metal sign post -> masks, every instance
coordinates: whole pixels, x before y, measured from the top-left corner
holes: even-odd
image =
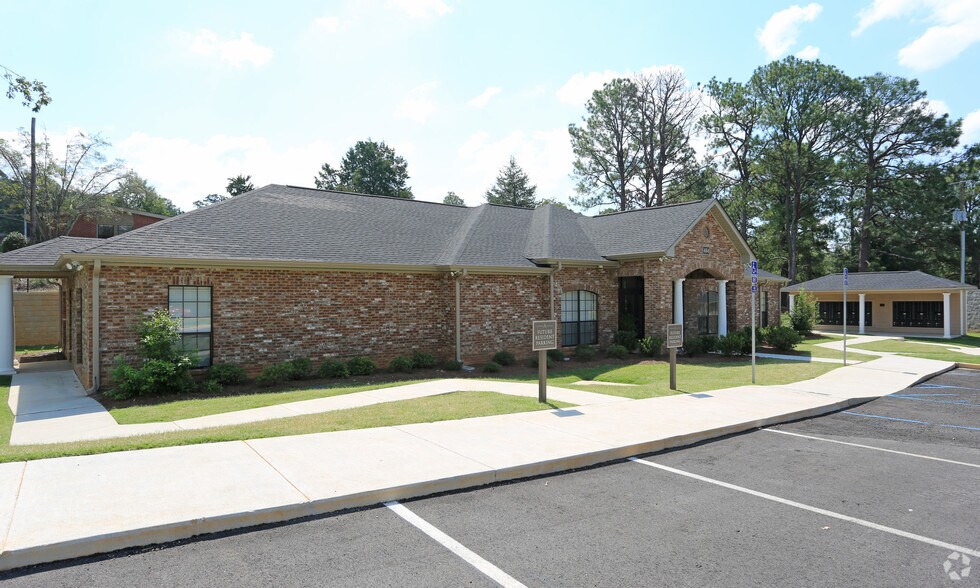
[[[667,324],[667,335],[666,346],[669,350],[670,372],[670,380],[669,385],[671,390],[677,390],[676,377],[676,353],[678,348],[683,346],[683,324]]]
[[[756,296],[758,288],[758,263],[756,259],[751,262],[751,279],[752,283],[751,290],[751,362],[752,368],[751,372],[752,378],[751,380],[754,385],[756,382]]]
[[[843,363],[846,367],[847,363],[846,357],[847,351],[847,296],[848,276],[848,270],[845,266],[843,270],[843,345]],[[863,309],[859,309],[860,313]]]
[[[538,374],[539,378],[538,399],[540,403],[547,403],[547,350],[556,349],[558,345],[557,326],[557,321],[553,320],[532,321],[532,351],[538,351]]]

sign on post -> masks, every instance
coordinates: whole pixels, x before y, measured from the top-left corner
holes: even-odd
[[[751,296],[751,364],[752,366],[751,373],[752,384],[756,384],[756,296],[758,289],[758,264],[757,260],[752,260],[751,265]]]
[[[846,357],[847,351],[847,322],[848,317],[847,308],[848,267],[843,268],[843,341],[842,345],[843,351],[843,363],[846,367],[847,363]],[[864,309],[858,309],[859,314]]]
[[[682,347],[684,338],[683,333],[683,324],[668,324],[667,329],[666,346],[669,350],[670,366],[670,390],[676,390],[676,358],[677,348]]]
[[[538,397],[539,402],[543,403],[547,402],[547,351],[558,347],[558,341],[557,320],[540,320],[532,322],[532,351],[538,351],[539,396]]]

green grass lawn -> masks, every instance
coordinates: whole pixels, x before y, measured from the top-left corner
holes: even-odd
[[[963,347],[980,347],[980,332],[971,332],[966,335],[947,340],[943,340],[934,338],[914,337],[904,337],[908,341],[931,342],[947,343]]]
[[[156,422],[165,422],[227,412],[250,409],[291,402],[322,398],[400,385],[417,383],[426,380],[407,380],[395,382],[374,383],[355,386],[333,386],[281,391],[209,397],[189,397],[179,400],[154,404],[111,408],[110,413],[119,424],[132,424]]]
[[[57,352],[61,350],[60,345],[33,345],[31,346],[17,346],[15,354],[18,355],[24,355],[39,354]]]
[[[956,352],[940,346],[905,340],[884,340],[855,346],[855,349],[865,349],[875,351],[898,353],[903,355],[944,361],[965,363],[980,364],[980,355],[970,355]],[[946,340],[932,340],[933,343],[946,342]],[[953,343],[964,346],[973,346],[960,343]],[[931,341],[927,339],[918,339],[922,341]],[[947,341],[957,341],[953,339]]]
[[[2,402],[2,406],[0,406],[0,447],[5,447],[9,445],[9,441],[14,418],[13,414],[9,407],[8,401],[12,376],[0,376],[0,402]]]
[[[841,340],[842,336],[832,336],[812,335],[806,338],[799,344],[795,348],[796,354],[803,356],[841,360],[843,363],[843,356],[842,352],[817,346],[818,344],[832,342]],[[877,356],[852,352],[850,342],[848,345],[848,361],[871,361],[878,358]]]
[[[558,402],[538,403],[537,399],[487,392],[458,392],[420,398],[382,403],[364,407],[193,431],[183,431],[122,438],[59,444],[23,446],[10,446],[8,442],[13,418],[6,403],[10,379],[6,376],[6,385],[0,379],[0,393],[3,397],[0,438],[4,441],[0,448],[0,462],[5,462],[102,453],[162,447],[347,430],[430,422],[570,407],[574,405]]]
[[[630,365],[593,365],[585,364],[569,369],[554,370],[548,379],[550,385],[565,387],[636,399],[657,397],[681,393],[691,393],[751,384],[751,363],[747,359],[715,360],[710,361],[690,360],[679,360],[677,367],[678,391],[669,390],[669,363],[663,361]],[[761,359],[757,361],[756,380],[757,385],[775,385],[789,383],[816,377],[841,366],[831,364]],[[589,380],[628,384],[634,386],[604,386],[600,384],[587,384]],[[524,377],[515,379],[531,382],[537,379]]]

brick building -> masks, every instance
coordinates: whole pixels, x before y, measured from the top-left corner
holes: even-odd
[[[170,217],[148,212],[118,207],[112,207],[109,213],[102,217],[95,217],[84,215],[76,218],[67,232],[67,236],[105,239],[120,235],[132,230],[144,227]]]
[[[492,205],[471,207],[272,185],[105,240],[62,238],[0,256],[0,362],[4,361],[4,280],[29,274],[62,278],[63,348],[87,387],[104,383],[117,356],[135,361],[134,323],[151,307],[168,307],[181,318],[184,346],[202,367],[215,363],[237,363],[254,375],[266,365],[297,357],[324,358],[372,357],[380,364],[416,349],[476,363],[503,349],[530,356],[530,321],[551,318],[560,320],[562,346],[609,345],[622,320],[641,334],[663,335],[668,322],[683,321],[687,334],[724,333],[749,324],[751,283],[746,268],[754,256],[718,202],[709,200],[589,217],[547,204],[534,210]],[[761,323],[778,321],[779,288],[786,280],[761,271],[760,281]]]

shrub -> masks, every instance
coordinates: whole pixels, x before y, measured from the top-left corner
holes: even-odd
[[[625,346],[618,344],[613,344],[608,347],[606,351],[606,356],[612,358],[619,359],[623,359],[627,358],[629,354],[629,350]]]
[[[458,371],[462,369],[463,363],[454,359],[446,361],[443,367],[446,371]]]
[[[137,335],[137,351],[142,360],[140,367],[132,367],[118,359],[112,371],[116,387],[106,394],[111,397],[121,399],[154,394],[179,393],[188,391],[193,385],[189,373],[190,359],[180,346],[179,319],[172,317],[166,309],[155,309],[146,313],[137,325],[135,330]]]
[[[642,355],[650,357],[658,356],[660,354],[663,343],[663,339],[656,336],[648,336],[638,341],[638,349]]]
[[[765,340],[774,348],[779,351],[789,351],[802,341],[802,336],[793,329],[785,326],[773,326],[765,328]]]
[[[496,353],[492,358],[492,362],[496,363],[502,366],[510,366],[516,364],[516,359],[513,353],[505,350]]]
[[[397,356],[387,365],[390,372],[411,372],[414,368],[414,364],[412,358],[407,356]]]
[[[372,375],[376,369],[374,362],[368,358],[364,357],[356,357],[348,361],[347,365],[350,375],[355,376],[363,376]]]
[[[635,331],[625,331],[621,330],[616,332],[614,336],[614,344],[619,345],[627,349],[627,351],[633,351],[637,346],[638,341],[637,339],[637,335]]]
[[[539,367],[538,355],[534,354],[529,361],[529,365],[535,368]],[[550,356],[546,356],[546,368],[550,370],[554,367],[554,360]]]
[[[751,343],[742,331],[735,331],[718,338],[718,349],[726,356],[731,356],[743,354],[747,345],[751,348]]]
[[[264,368],[256,379],[256,384],[263,387],[267,387],[283,383],[292,379],[295,372],[294,368],[289,362],[285,362],[268,366]]]
[[[437,364],[436,358],[431,354],[420,351],[414,351],[411,357],[412,364],[415,369],[429,369],[434,368]]]
[[[235,385],[245,383],[248,379],[246,371],[242,368],[238,366],[229,364],[214,364],[208,371],[208,380],[212,380],[223,386],[230,385]]]
[[[198,388],[201,393],[208,394],[218,394],[222,392],[224,388],[222,384],[218,380],[209,378],[205,380],[200,384]]]
[[[546,352],[547,357],[553,362],[560,362],[565,360],[565,356],[564,352],[560,349],[551,349]]]
[[[793,310],[790,314],[790,322],[793,329],[799,334],[805,336],[811,334],[817,315],[817,311],[815,299],[805,291],[802,291],[796,296]]]
[[[703,355],[717,350],[719,345],[719,338],[712,335],[701,335],[685,339],[683,347],[686,355],[691,356]]]
[[[4,253],[28,246],[30,241],[21,233],[15,231],[7,234],[1,242],[0,240],[0,253]]]
[[[320,366],[318,370],[318,375],[323,378],[346,378],[350,377],[350,372],[347,365],[343,362],[332,359],[326,359]]]
[[[575,347],[575,358],[580,361],[587,362],[594,360],[597,354],[596,349],[591,346],[582,344]]]
[[[312,361],[308,358],[296,358],[283,363],[289,371],[289,380],[300,380],[309,377],[312,371],[313,367]]]
[[[502,365],[494,361],[491,361],[484,364],[481,368],[483,372],[492,373],[496,373],[502,371]]]

